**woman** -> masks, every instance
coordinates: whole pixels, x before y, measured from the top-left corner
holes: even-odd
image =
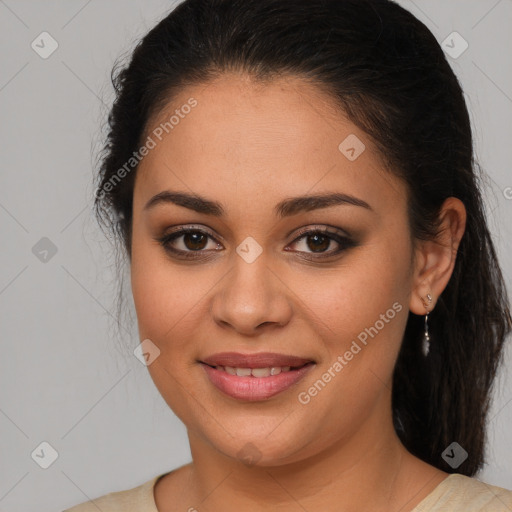
[[[432,33],[406,10],[387,0],[186,0],[149,32],[134,51],[130,64],[114,77],[117,95],[109,120],[110,131],[101,166],[96,199],[98,218],[112,228],[128,257],[141,343],[140,353],[160,393],[187,428],[193,462],[132,489],[104,496],[70,511],[281,510],[463,511],[512,510],[512,492],[480,482],[474,476],[484,463],[485,423],[493,379],[502,357],[502,346],[512,326],[506,292],[483,210],[469,118],[460,86]]]

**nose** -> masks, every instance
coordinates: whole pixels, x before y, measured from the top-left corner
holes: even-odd
[[[292,314],[292,307],[290,299],[290,290],[279,278],[277,274],[268,265],[263,253],[256,261],[249,263],[245,261],[238,255],[234,256],[233,268],[227,273],[217,287],[217,291],[212,300],[211,310],[214,320],[220,327],[232,329],[238,333],[248,336],[253,336],[273,328],[283,327],[289,322]]]

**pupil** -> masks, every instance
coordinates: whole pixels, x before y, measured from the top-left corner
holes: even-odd
[[[198,233],[188,233],[184,235],[184,242],[187,248],[191,250],[198,250],[204,248],[204,243],[202,245],[201,242],[204,242],[203,237],[205,239],[205,235]],[[189,244],[188,241],[192,241]]]
[[[308,247],[313,250],[315,249],[319,249],[324,250],[328,248],[330,242],[329,238],[318,234],[314,234],[316,235],[309,235],[308,240],[316,239],[315,240],[317,241],[312,244],[311,245],[308,241]],[[319,239],[323,241],[323,243],[318,243]]]

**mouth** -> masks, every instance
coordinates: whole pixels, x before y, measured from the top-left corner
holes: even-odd
[[[311,362],[308,362],[303,365],[291,367],[292,366],[273,366],[257,368],[223,366],[219,365],[214,366],[208,365],[209,367],[226,373],[233,376],[244,377],[264,378],[281,374],[286,372],[295,371],[309,364],[315,364]]]
[[[245,354],[233,352],[225,352],[212,355],[199,361],[212,367],[237,368],[251,369],[272,368],[298,368],[303,366],[308,363],[316,363],[312,359],[277,353],[263,352],[251,354]]]
[[[288,389],[302,379],[316,364],[314,360],[281,354],[269,353],[250,354],[228,353],[220,353],[198,361],[204,369],[211,383],[219,390],[235,399],[250,401],[265,400]]]

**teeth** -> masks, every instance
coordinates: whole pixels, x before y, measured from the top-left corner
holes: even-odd
[[[269,367],[265,368],[253,368],[251,372],[254,377],[266,377],[270,376],[271,372],[271,368],[267,368]]]
[[[216,370],[224,371],[230,375],[245,376],[251,376],[259,378],[277,375],[283,372],[290,371],[291,366],[277,367],[255,368],[237,368],[226,366],[227,367],[220,366],[216,366]]]

